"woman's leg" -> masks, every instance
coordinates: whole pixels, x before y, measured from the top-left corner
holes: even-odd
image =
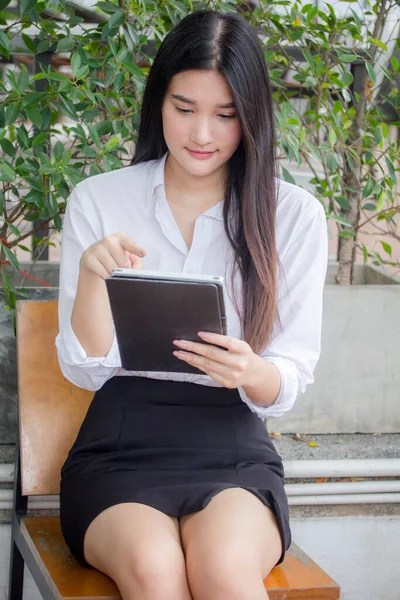
[[[276,520],[271,510],[264,505],[255,495],[241,488],[231,488],[218,493],[204,509],[180,519],[182,544],[186,555],[186,566],[190,589],[194,600],[264,600],[269,597],[262,582],[280,558],[282,551],[281,539]]]
[[[87,530],[84,541],[84,552],[87,562],[110,577],[115,581],[124,600],[192,600],[187,580],[184,555],[181,544],[178,520],[167,515],[149,506],[137,503],[125,503],[110,507],[95,518]]]

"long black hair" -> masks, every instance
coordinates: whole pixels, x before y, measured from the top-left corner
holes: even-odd
[[[243,298],[233,300],[241,318],[244,338],[255,352],[261,352],[270,339],[277,312],[276,287],[278,257],[276,252],[275,223],[277,197],[276,180],[276,140],[272,97],[267,69],[262,48],[255,31],[246,20],[235,13],[223,13],[212,10],[192,12],[180,21],[163,40],[150,70],[143,98],[138,138],[133,164],[163,157],[168,149],[163,135],[162,107],[166,91],[173,76],[179,72],[196,69],[217,71],[224,77],[230,89],[242,130],[242,138],[237,149],[228,162],[226,172],[224,211],[225,230],[235,253],[235,271],[239,268],[243,283]]]

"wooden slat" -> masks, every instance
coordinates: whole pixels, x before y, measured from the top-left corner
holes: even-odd
[[[22,476],[22,494],[27,495],[59,494],[60,469],[74,440],[93,397],[93,393],[74,386],[61,373],[58,362],[55,338],[58,332],[57,300],[34,301],[30,300],[21,300],[17,306],[17,346],[20,437]]]
[[[103,598],[107,600],[116,600],[120,598],[117,588],[109,578],[98,571],[81,566],[71,555],[63,539],[58,517],[30,517],[23,519],[23,532],[28,544],[33,548],[46,570],[45,575],[49,581],[53,581],[61,598],[71,600],[83,599],[88,600]],[[282,564],[274,568],[265,581],[265,586],[271,600],[336,600],[340,598],[340,590],[336,583],[303,552],[293,543]]]
[[[282,564],[274,568],[264,581],[270,600],[336,600],[340,599],[340,588],[337,583],[295,544],[293,542],[290,548],[286,555]]]
[[[37,562],[41,567],[46,580],[53,585],[57,591],[60,599],[78,600],[79,599],[92,600],[101,598],[105,600],[122,600],[117,588],[113,581],[102,573],[94,569],[83,567],[71,554],[62,535],[59,517],[28,517],[21,520],[21,531]]]

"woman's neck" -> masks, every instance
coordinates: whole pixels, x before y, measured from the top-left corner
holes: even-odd
[[[164,176],[165,187],[167,199],[172,202],[175,206],[179,205],[186,209],[191,208],[196,212],[200,213],[204,212],[221,201],[224,197],[224,170],[219,170],[213,173],[208,176],[198,177],[192,175],[183,169],[170,153],[166,160]]]

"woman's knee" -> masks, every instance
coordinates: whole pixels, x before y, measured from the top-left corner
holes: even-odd
[[[178,521],[148,506],[133,504],[115,505],[100,514],[89,527],[85,537],[85,558],[92,566],[105,573],[115,581],[124,600],[139,598],[146,600],[154,598],[158,600],[190,600],[186,575],[185,560],[180,538]]]
[[[152,542],[146,542],[128,552],[119,565],[114,577],[124,599],[128,594],[124,595],[123,590],[131,591],[131,598],[143,598],[143,600],[190,600],[189,590],[187,581],[184,555],[181,548],[176,544],[159,540]]]
[[[244,556],[240,549],[230,548],[223,545],[219,548],[211,548],[207,556],[203,554],[200,558],[194,549],[191,553],[190,548],[187,549],[186,562],[187,577],[195,600],[218,600],[226,598],[233,600],[244,600],[248,598],[267,598],[263,582],[262,575],[259,563],[248,556]]]

